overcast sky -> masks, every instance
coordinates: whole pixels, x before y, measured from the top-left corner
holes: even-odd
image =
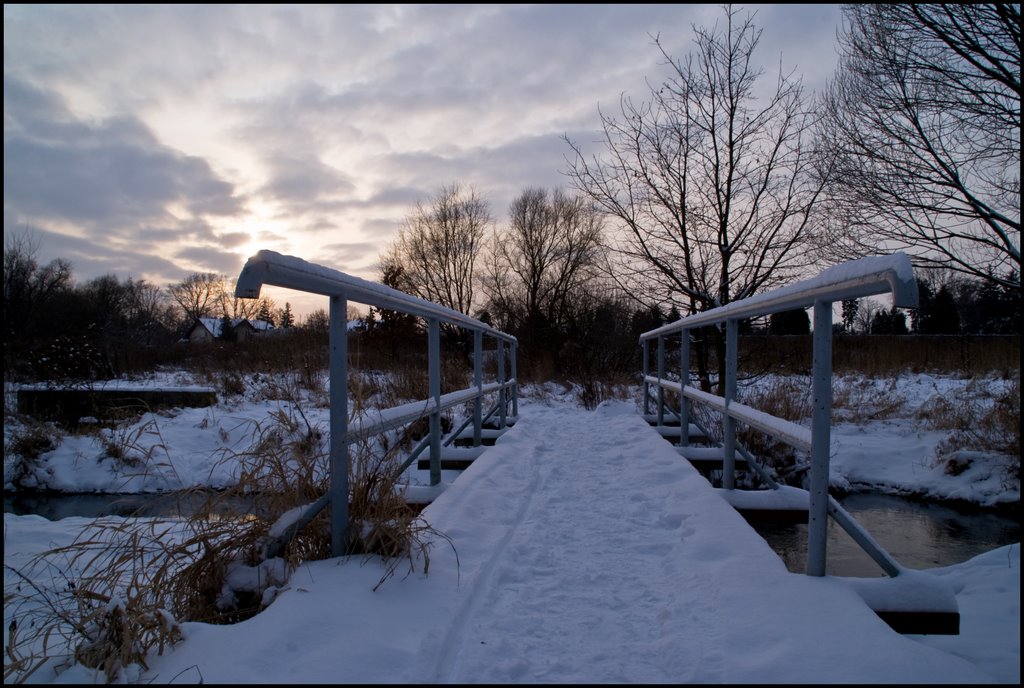
[[[658,83],[668,74],[652,38],[657,34],[672,57],[685,57],[693,46],[693,24],[709,27],[723,18],[721,6],[708,4],[582,5],[92,6],[4,5],[4,232],[32,233],[40,242],[38,259],[67,258],[79,283],[104,274],[146,279],[163,286],[196,271],[237,275],[246,258],[264,247],[369,279],[377,279],[377,259],[418,201],[428,201],[445,184],[473,186],[487,198],[496,221],[504,222],[510,201],[526,187],[566,187],[566,136],[586,147],[598,137],[601,109],[615,114],[621,95],[646,100],[649,82]],[[808,90],[820,90],[835,68],[839,5],[741,5],[764,31],[756,56],[771,73],[796,71]],[[291,292],[267,291],[280,305],[289,300],[299,312],[322,305]]]

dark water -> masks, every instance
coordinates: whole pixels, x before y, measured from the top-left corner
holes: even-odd
[[[191,492],[187,494],[137,494],[115,495],[106,494],[4,493],[4,512],[20,515],[39,515],[54,521],[69,517],[81,517],[94,518],[106,516],[135,517],[189,517],[201,509],[210,495],[199,492]],[[248,511],[251,507],[251,499],[249,503],[219,504],[216,514],[225,515]]]
[[[895,496],[870,493],[849,494],[838,500],[867,530],[877,542],[901,564],[914,569],[941,567],[963,562],[977,555],[1005,545],[1020,542],[1020,519],[987,511],[966,511],[943,505],[923,503]],[[184,498],[174,495],[114,495],[6,494],[4,500],[5,512],[20,514],[37,514],[53,520],[74,516],[94,517],[107,516],[189,516],[200,506],[204,498],[203,494],[191,494]],[[886,575],[833,520],[829,518],[826,566],[826,574],[838,576],[879,577]],[[753,526],[781,557],[791,572],[805,572],[807,551],[807,524],[760,523]],[[240,507],[243,511],[251,509],[251,503]]]
[[[957,564],[999,547],[1020,542],[1020,519],[988,511],[962,510],[947,505],[923,503],[896,496],[871,493],[854,493],[837,500],[897,562],[908,568],[923,569]],[[829,519],[826,552],[826,571],[828,575],[862,577],[881,577],[887,575],[849,536],[833,519]],[[807,546],[807,524],[756,523],[754,527],[782,558],[790,571],[802,573],[806,570]]]

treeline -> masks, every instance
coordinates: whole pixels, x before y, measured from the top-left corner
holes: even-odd
[[[849,333],[871,334],[966,335],[1021,335],[1020,290],[1009,287],[1020,279],[1011,272],[1002,281],[973,279],[962,276],[950,276],[944,281],[933,282],[917,279],[919,306],[914,309],[883,309],[866,302],[843,303],[843,331]]]
[[[41,266],[23,247],[8,246],[4,263],[5,378],[9,380],[91,380],[149,371],[162,363],[218,371],[292,370],[316,378],[327,366],[328,313],[318,309],[296,323],[287,304],[278,310],[266,300],[248,302],[251,317],[267,319],[289,334],[246,343],[224,340],[214,347],[180,343],[181,335],[193,316],[171,296],[172,288],[205,283],[216,296],[218,280],[189,278],[163,288],[145,281],[104,276],[77,285],[70,264],[62,258]],[[516,287],[504,270],[517,264],[508,242],[503,245],[500,262],[488,254],[486,278],[476,279],[485,305],[473,314],[520,339],[518,376],[523,380],[626,380],[640,369],[639,334],[682,317],[678,309],[638,305],[634,296],[618,292],[596,271],[553,299],[554,289]],[[879,309],[867,300],[843,303],[843,322],[835,322],[836,332],[860,337],[835,342],[836,366],[861,366],[868,372],[901,367],[976,370],[987,365],[1002,368],[1017,358],[1005,347],[1019,347],[1019,339],[983,340],[978,335],[1020,335],[1019,298],[995,284],[955,277],[937,284],[919,281],[920,308],[908,311]],[[351,332],[350,350],[359,366],[389,369],[418,360],[426,351],[425,327],[418,319],[391,311],[371,310]],[[797,345],[789,336],[809,333],[810,323],[806,311],[791,311],[740,324],[744,358],[756,359],[764,369],[798,370],[809,361],[806,341]],[[445,332],[445,358],[468,369],[473,343],[462,332]],[[392,286],[410,288],[395,262],[387,263],[384,279]],[[221,293],[200,314],[233,305]],[[962,335],[953,347],[927,335]],[[532,285],[547,285],[553,278],[540,268]],[[702,331],[697,344],[713,341]],[[911,333],[907,338],[884,336]],[[493,283],[504,275],[500,289]]]
[[[71,263],[62,257],[41,265],[37,259],[38,246],[28,234],[13,234],[5,237],[3,272],[4,342],[4,379],[63,380],[89,380],[115,377],[177,355],[172,350],[199,318],[215,318],[219,320],[262,320],[279,329],[298,326],[289,303],[278,309],[271,299],[248,300],[234,298],[227,276],[210,273],[192,273],[179,282],[161,286],[144,279],[120,279],[114,275],[105,275],[80,283],[75,281]]]

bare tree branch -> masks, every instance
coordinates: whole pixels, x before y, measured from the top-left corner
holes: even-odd
[[[486,230],[493,221],[486,200],[473,189],[463,190],[457,183],[444,188],[426,205],[419,203],[382,262],[401,267],[404,291],[469,315],[474,304],[475,265]]]
[[[829,188],[827,241],[831,258],[841,260],[885,250],[903,250],[913,255],[919,268],[945,268],[1020,290],[1020,6],[996,4],[860,4],[843,6],[846,25],[840,39],[843,52],[839,70],[824,97],[819,144],[822,166],[834,180]]]
[[[781,284],[795,277],[811,258],[796,248],[810,233],[812,213],[823,184],[812,177],[812,160],[805,143],[812,121],[799,81],[783,73],[766,99],[761,89],[763,73],[753,61],[760,34],[751,17],[742,18],[726,5],[724,27],[695,28],[697,50],[682,60],[671,58],[656,38],[655,42],[672,74],[663,84],[650,87],[650,101],[638,105],[623,97],[618,118],[602,113],[605,155],[586,157],[578,144],[568,140],[573,152],[568,175],[576,188],[612,219],[617,230],[608,241],[613,253],[612,277],[624,291],[678,307],[684,312],[712,308]]]

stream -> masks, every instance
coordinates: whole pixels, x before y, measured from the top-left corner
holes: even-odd
[[[939,567],[960,563],[980,554],[1005,545],[1020,542],[1020,519],[989,510],[957,508],[943,504],[927,503],[879,493],[852,493],[838,499],[841,505],[863,525],[876,541],[902,565],[915,569]],[[104,516],[189,516],[200,503],[201,496],[194,494],[185,499],[174,495],[45,494],[7,493],[4,499],[5,512],[17,514],[38,514],[52,521],[74,516],[94,518]],[[833,520],[829,519],[826,552],[826,571],[828,575],[859,577],[880,577],[886,575]],[[753,527],[781,557],[790,571],[801,573],[805,571],[807,552],[807,524],[755,523]]]
[[[990,550],[1020,542],[1020,520],[994,511],[918,501],[887,494],[865,492],[849,494],[836,499],[898,563],[908,568],[921,569],[940,567],[961,563]],[[827,525],[826,574],[850,577],[882,577],[887,575],[831,517]],[[752,526],[781,557],[790,571],[802,573],[806,570],[808,528],[806,524],[757,523]]]

